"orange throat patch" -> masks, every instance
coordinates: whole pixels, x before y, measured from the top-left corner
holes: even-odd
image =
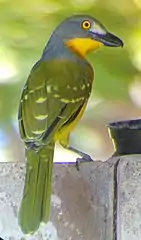
[[[76,39],[71,39],[66,42],[66,45],[74,52],[78,54],[82,57],[85,57],[87,53],[91,52],[101,47],[102,45],[103,47],[103,43],[100,42],[89,38],[74,38]]]

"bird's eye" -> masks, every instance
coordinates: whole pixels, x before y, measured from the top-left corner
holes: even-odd
[[[90,21],[86,20],[82,22],[82,28],[86,30],[88,30],[91,26],[91,25]]]

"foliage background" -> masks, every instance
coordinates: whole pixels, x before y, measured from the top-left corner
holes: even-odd
[[[76,146],[80,149],[90,154],[96,159],[100,159],[104,160],[111,156],[113,149],[112,143],[106,126],[109,122],[123,119],[140,118],[141,108],[141,0],[120,0],[116,1],[110,0],[59,0],[61,1],[53,0],[35,0],[25,1],[11,0],[0,0],[0,161],[22,161],[24,158],[24,153],[23,146],[19,137],[17,121],[17,114],[20,95],[25,81],[33,64],[38,60],[46,43],[52,31],[58,23],[66,17],[78,13],[84,13],[92,15],[100,20],[109,30],[117,35],[123,40],[125,45],[123,49],[106,48],[90,55],[89,57],[95,69],[95,79],[93,91],[86,113],[72,135],[71,140],[72,145]],[[58,156],[59,160],[64,160],[64,152],[58,150]]]

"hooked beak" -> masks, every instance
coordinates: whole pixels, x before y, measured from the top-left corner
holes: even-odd
[[[103,36],[100,40],[105,46],[114,47],[123,47],[123,41],[121,39],[114,35],[108,32],[107,32],[105,36]]]
[[[111,47],[123,47],[123,45],[124,45],[122,40],[116,36],[108,32],[105,33],[107,34],[93,34],[92,38],[95,40],[100,42],[104,44],[103,45]]]

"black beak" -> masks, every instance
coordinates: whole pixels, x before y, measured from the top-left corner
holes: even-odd
[[[98,40],[104,44],[105,46],[114,47],[123,47],[123,45],[124,45],[122,40],[116,36],[108,32],[104,35],[97,38],[99,39],[96,40]]]

